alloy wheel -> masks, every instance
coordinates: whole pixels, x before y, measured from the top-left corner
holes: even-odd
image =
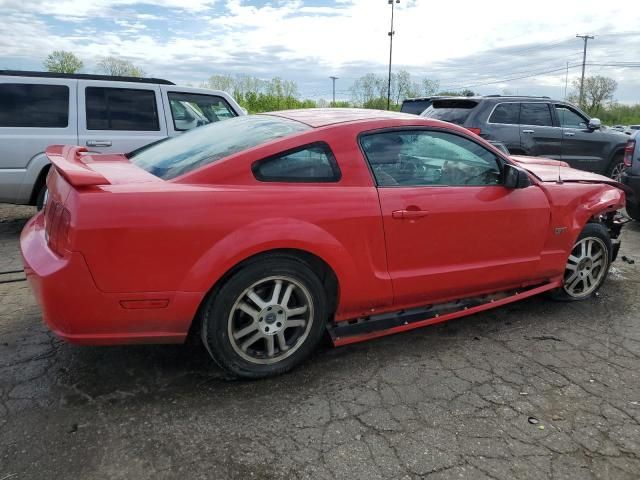
[[[270,364],[278,362],[291,355],[302,345],[309,334],[313,320],[313,303],[311,295],[301,283],[289,276],[271,276],[256,282],[248,288],[238,297],[231,310],[228,320],[228,333],[231,344],[236,353],[249,362],[260,364]]]
[[[568,260],[565,271],[564,282],[564,290],[570,296],[576,298],[583,298],[588,296],[594,292],[599,286],[608,269],[608,251],[606,246],[603,241],[598,238],[592,237],[586,237],[577,242]]]
[[[622,174],[625,169],[625,167],[624,163],[620,162],[614,166],[611,172],[611,178],[616,181],[620,182],[622,177]]]

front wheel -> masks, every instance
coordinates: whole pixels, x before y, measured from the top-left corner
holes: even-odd
[[[607,276],[612,257],[612,246],[610,237],[607,230],[603,225],[596,223],[588,223],[580,234],[567,261],[562,287],[553,292],[553,297],[559,300],[572,301],[582,300],[590,297],[601,287]]]
[[[213,359],[223,368],[235,376],[249,378],[262,378],[283,373],[298,365],[315,349],[325,330],[327,315],[327,299],[322,283],[306,263],[294,257],[283,255],[274,255],[250,263],[238,271],[216,292],[211,295],[204,309],[202,328],[202,340]]]

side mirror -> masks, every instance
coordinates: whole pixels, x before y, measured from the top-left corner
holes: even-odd
[[[531,182],[527,173],[522,169],[511,164],[505,164],[503,169],[504,187],[514,189],[525,188],[531,185]]]
[[[597,130],[601,128],[602,124],[601,125],[601,120],[597,118],[593,118],[589,120],[588,128],[591,130]]]

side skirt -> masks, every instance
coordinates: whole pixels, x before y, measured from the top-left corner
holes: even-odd
[[[552,282],[527,288],[462,299],[452,302],[432,305],[359,318],[352,320],[332,324],[327,327],[333,343],[336,347],[360,342],[380,337],[440,323],[511,303],[557,288],[561,286],[561,279]]]

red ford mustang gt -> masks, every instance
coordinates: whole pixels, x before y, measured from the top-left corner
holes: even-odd
[[[508,156],[462,127],[410,115],[350,109],[289,111],[241,117],[209,125],[124,155],[96,155],[76,146],[53,146],[46,151],[51,161],[46,208],[26,225],[20,240],[25,269],[48,324],[59,337],[79,344],[182,343],[190,333],[198,333],[214,360],[234,375],[256,378],[281,373],[300,363],[313,350],[326,330],[337,346],[449,320],[544,292],[569,300],[586,299],[600,287],[617,252],[619,228],[613,213],[624,205],[624,187],[605,177],[571,169],[562,161]]]

